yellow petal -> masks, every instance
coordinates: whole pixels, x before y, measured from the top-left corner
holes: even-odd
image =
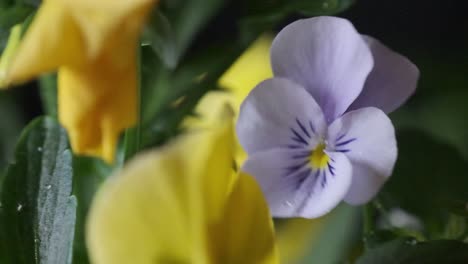
[[[121,51],[136,48],[137,40],[145,19],[155,0],[142,0],[128,1],[124,0],[112,1],[101,1],[49,0],[42,3],[22,42],[7,77],[12,82],[22,82],[35,77],[43,73],[51,71],[63,66],[84,67],[88,64],[100,59],[103,52],[113,54],[112,61],[118,65],[123,65],[128,62],[118,56]]]
[[[239,111],[240,105],[242,102],[254,87],[264,80],[272,77],[273,75],[270,64],[270,49],[273,38],[270,34],[264,34],[255,41],[229,69],[221,78],[219,82],[222,87],[226,87],[234,96],[234,103],[233,107],[236,113]]]
[[[269,52],[273,37],[269,34],[264,34],[253,43],[226,72],[219,80],[220,85],[227,88],[227,91],[214,91],[209,93],[202,98],[195,109],[196,116],[187,117],[181,125],[186,128],[195,127],[205,127],[210,125],[216,118],[216,113],[212,109],[218,109],[217,105],[228,104],[234,109],[235,119],[237,118],[241,103],[250,92],[257,84],[266,79],[272,77],[272,71],[270,65]],[[238,166],[246,160],[247,155],[240,145],[236,142],[236,162]]]
[[[44,73],[52,71],[65,64],[83,64],[86,58],[84,55],[86,49],[79,29],[70,16],[62,2],[57,0],[49,0],[42,3],[27,31],[23,38],[8,72],[7,77],[10,83],[17,83],[26,81]]]
[[[232,153],[233,137],[232,118],[226,118],[230,111],[222,111],[224,121],[218,121],[211,129],[201,129],[181,137],[162,149],[141,154],[126,165],[122,171],[113,176],[104,184],[94,200],[87,223],[87,239],[91,260],[96,264],[143,263],[191,263],[195,264],[216,263],[276,263],[272,225],[265,202],[257,185],[250,177],[244,175],[232,179]],[[251,247],[245,246],[247,239],[259,244]]]
[[[121,131],[137,123],[137,95],[136,52],[139,36],[146,17],[156,0],[96,0],[48,0],[43,2],[19,47],[6,74],[6,82],[11,83],[26,81],[40,74],[58,69],[58,90],[59,118],[62,124],[68,129],[73,149],[76,153],[102,157],[108,162],[113,162],[118,138]]]
[[[278,263],[277,250],[274,242],[273,225],[266,202],[258,185],[254,179],[250,176],[245,174],[240,174],[227,203],[223,219],[219,222],[210,226],[210,240],[212,252],[215,254],[214,263],[233,264],[243,263],[248,264],[271,264]]]
[[[101,157],[108,162],[113,162],[118,138],[121,131],[137,123],[137,84],[135,50],[130,50],[126,53],[122,52],[119,56],[127,58],[128,64],[123,67],[119,67],[112,63],[112,58],[104,57],[99,61],[84,68],[70,67],[61,67],[58,73],[58,100],[59,120],[68,131],[72,148],[75,153]]]
[[[22,24],[18,24],[11,28],[11,29],[7,44],[1,56],[0,61],[0,89],[5,88],[7,88],[8,85],[7,80],[5,80],[8,68],[9,68],[12,58],[15,53],[21,38]]]

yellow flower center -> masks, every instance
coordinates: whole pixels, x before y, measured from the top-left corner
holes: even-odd
[[[313,167],[318,169],[322,169],[326,167],[330,158],[328,156],[324,151],[324,150],[327,146],[323,143],[319,143],[313,151],[309,157],[309,164]]]

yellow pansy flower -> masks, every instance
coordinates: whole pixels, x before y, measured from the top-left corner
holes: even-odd
[[[8,84],[27,81],[43,73],[58,70],[58,97],[59,119],[68,132],[73,150],[77,153],[101,157],[109,162],[113,162],[118,136],[122,130],[135,124],[137,120],[137,75],[136,56],[138,39],[146,18],[156,0],[44,0],[8,68],[4,81]]]
[[[271,217],[261,191],[253,178],[245,174],[235,175],[232,168],[234,139],[232,119],[226,118],[210,127],[187,133],[165,147],[138,155],[119,172],[108,180],[98,192],[92,205],[87,225],[87,242],[91,260],[96,264],[159,263],[178,263],[207,264],[212,263],[237,264],[278,263]]]

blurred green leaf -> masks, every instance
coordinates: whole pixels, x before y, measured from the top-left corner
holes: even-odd
[[[100,159],[88,157],[81,157],[75,156],[73,159],[73,169],[74,173],[73,182],[73,193],[76,197],[78,201],[76,225],[74,246],[73,263],[77,264],[90,263],[89,260],[87,250],[85,243],[85,226],[86,220],[91,203],[95,193],[104,181],[112,172],[112,168]]]
[[[65,131],[52,118],[40,118],[33,121],[24,131],[17,146],[15,154],[15,161],[8,166],[2,181],[0,201],[2,206],[0,210],[0,254],[3,258],[4,263],[71,263],[75,218],[77,203],[75,197],[71,196],[72,184],[72,156]]]
[[[430,237],[438,237],[442,234],[449,215],[449,208],[443,208],[441,205],[443,201],[450,200],[457,200],[468,201],[468,174],[468,165],[454,148],[447,145],[435,141],[430,137],[421,132],[411,131],[401,131],[398,135],[399,155],[393,175],[383,189],[380,195],[382,203],[387,207],[400,207],[412,214],[416,215],[422,220]]]
[[[440,58],[428,60],[429,56],[420,56],[418,66],[421,71],[421,78],[417,92],[413,98],[399,110],[391,115],[396,127],[401,129],[406,128],[417,129],[422,131],[440,141],[451,145],[461,152],[465,160],[468,161],[468,122],[466,122],[466,116],[468,116],[468,109],[466,106],[466,98],[468,98],[468,80],[465,73],[468,72],[468,65],[466,62],[454,61],[451,59]]]
[[[143,34],[143,41],[142,41],[144,45],[149,45],[153,50],[159,56],[166,67],[172,69],[176,66],[179,59],[178,56],[181,54],[178,54],[177,43],[175,37],[174,32],[170,23],[166,16],[160,12],[160,10],[156,7],[152,13],[151,18],[146,27]]]
[[[358,226],[360,222],[360,212],[357,208],[344,204],[342,204],[331,213],[330,217],[319,234],[305,258],[300,263],[308,263],[333,264],[342,262],[347,259],[348,255],[352,249],[353,245],[360,233],[356,226]]]
[[[0,157],[0,172],[2,171],[7,162],[11,157],[13,153],[15,143],[18,137],[25,122],[22,109],[16,104],[14,100],[14,96],[10,93],[4,92],[0,92]]]
[[[366,252],[363,256],[358,259],[357,264],[373,264],[377,263],[382,264],[458,264],[468,263],[468,244],[459,241],[449,240],[444,240],[425,242],[417,242],[412,239],[399,239],[385,243]]]
[[[356,1],[352,0],[252,0],[244,0],[242,4],[248,15],[261,16],[280,15],[286,16],[292,13],[300,13],[307,16],[324,15],[335,14],[344,10],[352,5]]]

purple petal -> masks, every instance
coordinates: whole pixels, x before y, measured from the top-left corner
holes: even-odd
[[[372,198],[378,191],[386,180],[391,175],[397,156],[397,147],[394,128],[389,118],[381,110],[371,107],[367,107],[349,112],[333,122],[330,126],[328,139],[329,145],[326,150],[342,152],[348,157],[353,167],[353,182],[347,195],[348,201],[353,204],[366,202]]]
[[[364,165],[354,162],[352,165],[352,172],[353,176],[351,185],[348,192],[345,197],[344,201],[352,205],[357,205],[364,204],[370,201],[377,193],[385,182],[387,178],[381,176],[370,168]]]
[[[350,163],[344,155],[340,153],[331,153],[331,163],[333,174],[328,167],[321,170],[313,170],[306,165],[291,173],[287,168],[296,166],[301,164],[290,157],[295,153],[290,150],[275,149],[252,154],[244,165],[242,170],[256,178],[264,193],[269,205],[272,215],[276,217],[298,217],[313,218],[322,216],[334,208],[343,199],[347,192],[351,183],[351,167]]]
[[[402,105],[415,91],[419,77],[419,70],[414,64],[405,57],[395,52],[383,45],[380,41],[368,36],[363,36],[371,49],[374,59],[374,67],[368,77],[362,92],[349,109],[353,110],[368,106],[376,107],[387,113],[390,113]]]
[[[323,114],[320,108],[311,95],[306,92],[302,87],[286,79],[278,78],[273,78],[263,82],[253,89],[241,105],[239,116],[236,126],[237,135],[241,145],[250,154],[259,151],[275,148],[304,148],[310,145],[315,145],[318,139],[318,135],[323,135],[326,130],[326,125]]]
[[[285,27],[274,39],[271,50],[271,60],[273,71],[275,76],[288,78],[300,84],[307,89],[322,108],[328,123],[344,113],[361,92],[367,77],[373,66],[373,60],[371,52],[368,46],[350,22],[344,19],[333,17],[317,17],[308,19],[299,20]]]

